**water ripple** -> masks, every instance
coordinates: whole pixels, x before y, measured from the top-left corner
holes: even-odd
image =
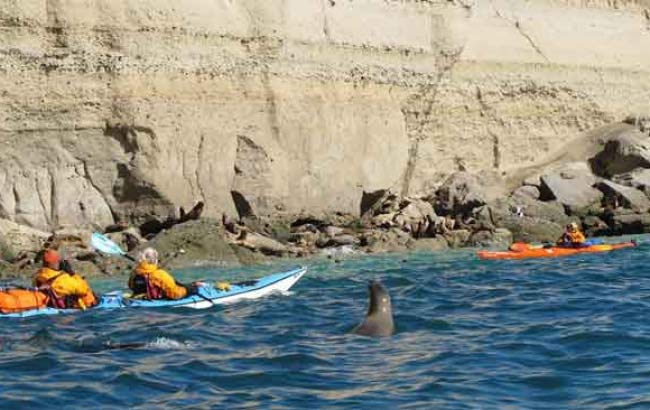
[[[648,249],[640,248],[615,253],[533,261],[479,262],[470,251],[372,256],[347,255],[339,264],[329,260],[311,262],[309,274],[288,294],[200,311],[176,309],[108,311],[0,322],[0,394],[5,409],[92,408],[175,409],[218,408],[249,409],[359,408],[446,409],[650,409],[650,322],[646,319],[650,301],[650,278],[646,271]],[[379,278],[386,284],[392,296],[397,332],[393,338],[370,339],[350,334],[350,330],[363,319],[367,305],[367,281]],[[263,266],[218,272],[208,269],[181,272],[181,279],[220,278],[239,280],[273,269]],[[101,291],[121,286],[116,278],[95,283]]]

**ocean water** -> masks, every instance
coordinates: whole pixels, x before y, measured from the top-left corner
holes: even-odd
[[[634,249],[557,259],[520,261],[479,261],[471,250],[345,258],[338,264],[332,260],[308,261],[309,273],[287,294],[205,310],[163,309],[82,312],[77,314],[0,321],[0,405],[2,409],[318,409],[650,409],[650,274],[648,269],[649,245]],[[348,333],[363,318],[367,304],[367,282],[380,278],[391,294],[397,331],[394,337],[375,339]],[[180,279],[245,279],[284,267],[275,265],[236,270],[210,269],[180,271]],[[124,278],[92,282],[99,291],[123,287]]]

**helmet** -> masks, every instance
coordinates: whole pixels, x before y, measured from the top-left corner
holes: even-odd
[[[571,230],[573,231],[578,230],[578,224],[575,222],[571,222],[571,223],[567,225],[567,229]]]
[[[148,247],[141,252],[138,257],[138,261],[141,262],[145,262],[156,265],[158,264],[158,253],[154,248]]]

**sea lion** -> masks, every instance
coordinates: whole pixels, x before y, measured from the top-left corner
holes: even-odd
[[[391,300],[387,290],[379,281],[373,280],[368,284],[369,302],[369,307],[365,318],[363,322],[354,328],[352,332],[358,335],[369,336],[391,336],[394,332],[394,326],[392,314]]]

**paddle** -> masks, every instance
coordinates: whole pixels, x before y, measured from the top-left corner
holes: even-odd
[[[123,250],[114,242],[104,235],[96,232],[93,232],[91,239],[91,245],[96,249],[101,252],[108,254],[117,255],[124,257],[134,262],[137,261]]]

